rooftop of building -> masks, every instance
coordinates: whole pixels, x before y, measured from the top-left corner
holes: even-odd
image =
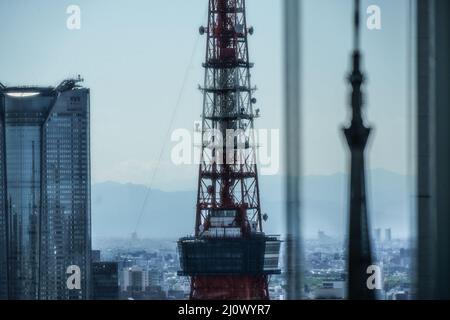
[[[64,80],[58,85],[54,87],[50,86],[46,87],[40,86],[6,86],[0,82],[0,93],[14,98],[20,98],[33,97],[39,95],[47,96],[48,95],[54,95],[55,93],[68,91],[81,88],[83,87],[79,84],[84,81],[80,75],[76,78],[69,78]]]

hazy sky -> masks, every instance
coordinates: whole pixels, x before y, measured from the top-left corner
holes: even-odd
[[[196,88],[203,80],[202,62],[204,58],[205,38],[198,36],[198,27],[206,21],[207,0],[70,0],[1,0],[0,5],[0,81],[7,85],[56,85],[64,78],[81,74],[85,79],[85,85],[91,89],[92,131],[92,182],[111,181],[149,184],[163,144],[171,143],[165,139],[170,119],[180,94],[181,100],[173,128],[191,128],[201,114],[202,96]],[[305,0],[303,11],[303,150],[303,170],[306,175],[326,175],[345,171],[345,147],[342,143],[340,128],[347,119],[348,88],[344,78],[349,68],[351,0]],[[407,148],[408,116],[407,93],[407,25],[408,19],[407,0],[374,0],[363,1],[365,9],[370,4],[380,5],[382,12],[382,31],[363,31],[364,67],[368,74],[367,93],[367,117],[376,129],[370,155],[370,166],[406,174],[410,152]],[[259,89],[256,96],[263,115],[257,122],[257,128],[280,128],[282,124],[282,11],[280,0],[248,0],[248,22],[255,27],[255,34],[250,39],[251,60],[255,63],[253,82]],[[172,145],[168,145],[153,186],[165,190],[194,189],[197,172],[196,166],[172,166],[169,156]],[[70,31],[66,27],[66,9],[71,3],[81,7],[81,30]],[[182,91],[185,73],[187,77]]]

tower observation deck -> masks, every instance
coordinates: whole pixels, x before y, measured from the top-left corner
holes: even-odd
[[[181,269],[178,275],[191,277],[191,300],[215,299],[228,300],[234,299],[243,300],[269,299],[268,284],[270,275],[281,273],[278,268],[280,245],[280,239],[275,236],[267,236],[263,231],[263,222],[268,218],[261,211],[254,131],[254,121],[259,115],[259,110],[254,109],[257,100],[252,97],[255,89],[251,85],[250,69],[254,66],[249,61],[248,44],[247,37],[253,33],[253,28],[247,28],[245,0],[209,0],[208,25],[200,28],[200,33],[207,36],[204,85],[201,89],[204,95],[202,125],[202,152],[199,173],[195,231],[195,236],[180,239],[178,243]]]

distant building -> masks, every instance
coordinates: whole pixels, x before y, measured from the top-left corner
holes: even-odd
[[[176,290],[172,289],[168,291],[167,295],[167,299],[170,300],[184,300],[187,298],[187,294],[184,291],[180,290]]]
[[[389,228],[385,230],[385,241],[390,242],[392,239],[392,230]]]
[[[345,288],[346,282],[344,281],[324,281],[322,285],[322,287],[315,289],[314,294],[314,299],[340,300],[345,298]]]
[[[318,231],[318,238],[319,242],[323,242],[321,243],[328,242],[329,242],[333,239],[327,235],[326,234],[324,231]]]
[[[380,228],[376,228],[374,234],[375,232],[375,239],[374,239],[376,243],[380,243],[381,242],[382,234],[382,229]]]
[[[165,300],[167,299],[167,295],[165,291],[164,292],[161,286],[151,286],[147,288],[146,287],[145,295],[142,297],[145,298],[147,300]]]
[[[402,290],[391,290],[387,295],[387,300],[410,300],[410,294],[408,291]]]
[[[153,269],[148,271],[148,286],[155,287],[162,286],[163,279],[162,274],[160,271],[160,270]]]
[[[92,298],[95,300],[119,300],[119,290],[118,267],[118,262],[94,262],[92,265]]]
[[[138,266],[134,266],[134,267],[123,269],[124,276],[124,286],[123,290],[131,292],[144,292],[149,285],[149,276],[148,271]]]
[[[96,262],[101,262],[101,251],[99,250],[92,250],[92,254],[91,259],[93,263]]]
[[[319,230],[318,233],[318,239],[319,241],[325,237],[325,232]]]
[[[78,80],[65,80],[57,88],[23,87],[0,87],[0,298],[21,300],[48,299],[88,299],[90,295],[91,244],[90,189],[90,121],[89,90],[78,86]],[[67,268],[79,267],[81,278],[81,290],[69,290],[66,283],[67,277]]]

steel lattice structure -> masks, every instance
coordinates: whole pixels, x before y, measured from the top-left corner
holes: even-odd
[[[254,131],[254,121],[259,115],[259,110],[254,109],[255,100],[252,96],[255,90],[251,85],[250,69],[254,66],[249,60],[248,38],[253,32],[253,28],[247,28],[245,0],[209,0],[208,26],[200,28],[200,33],[207,36],[204,85],[200,88],[204,96],[202,119],[202,142],[201,163],[199,167],[198,193],[196,213],[195,238],[180,239],[179,245],[183,269],[182,274],[191,276],[191,299],[268,299],[268,274],[278,273],[278,257],[272,261],[273,268],[267,266],[267,255],[279,255],[279,240],[273,237],[266,237],[263,232],[256,154],[256,145]]]
[[[205,225],[210,209],[239,209],[242,230],[245,234],[249,232],[249,221],[257,221],[259,230],[262,231],[260,200],[256,160],[255,147],[253,136],[254,120],[256,116],[253,109],[254,100],[251,95],[255,89],[251,87],[250,74],[250,69],[252,65],[249,60],[247,36],[251,30],[246,27],[245,0],[210,0],[208,26],[205,31],[207,35],[207,47],[205,67],[205,82],[202,88],[204,95],[203,118],[203,136],[202,155],[199,176],[196,227],[196,236],[201,234],[201,227]]]

